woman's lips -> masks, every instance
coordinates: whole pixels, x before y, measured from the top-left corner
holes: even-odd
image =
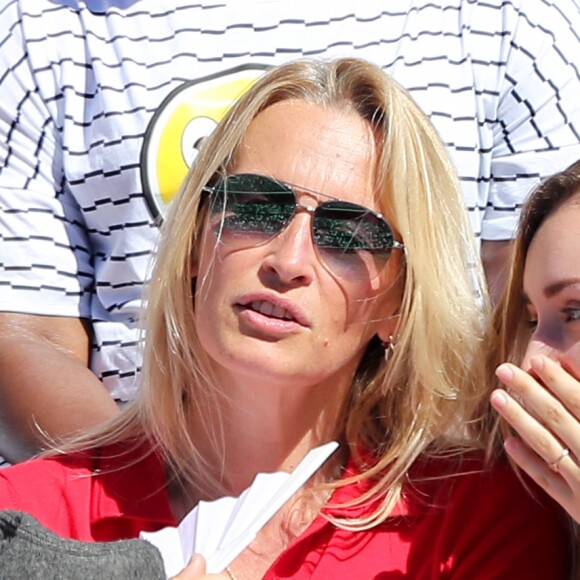
[[[262,301],[255,301],[250,304],[250,308],[255,311],[263,314],[267,316],[279,319],[291,320],[295,320],[295,319],[291,312],[279,305],[275,305],[268,301],[264,300]]]
[[[251,334],[282,336],[292,334],[304,329],[304,327],[293,320],[282,319],[267,316],[250,308],[244,307],[239,307],[239,317],[243,324],[252,329]]]
[[[265,331],[284,332],[294,332],[300,328],[309,327],[310,325],[305,314],[299,306],[289,300],[275,296],[253,295],[243,297],[235,306],[235,307],[242,319],[253,326],[258,327]]]

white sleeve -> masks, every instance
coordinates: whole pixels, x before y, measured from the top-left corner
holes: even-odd
[[[48,63],[31,63],[17,3],[4,3],[0,11],[0,311],[80,317],[89,316],[93,276],[92,258],[81,211],[67,189],[62,166],[61,135],[61,120],[55,117],[55,103],[62,95],[58,95],[57,80],[50,87],[38,87],[34,72]],[[47,43],[59,41],[45,39]]]
[[[505,12],[501,60],[504,68],[493,131],[493,146],[490,189],[482,227],[482,238],[490,241],[513,238],[521,206],[533,186],[541,179],[564,168],[580,157],[580,10],[574,0],[512,0]]]

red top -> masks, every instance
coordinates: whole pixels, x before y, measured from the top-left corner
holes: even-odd
[[[561,511],[542,495],[540,501],[530,496],[508,466],[498,466],[483,472],[480,460],[469,459],[460,467],[463,474],[429,483],[417,483],[419,475],[435,475],[449,472],[451,464],[441,460],[433,460],[413,469],[414,483],[386,523],[367,531],[353,532],[338,529],[320,515],[278,558],[263,578],[332,579],[372,579],[393,580],[398,578],[429,579],[566,579],[571,541],[570,528]],[[87,454],[35,460],[0,471],[0,508],[26,511],[61,536],[87,541],[106,541],[135,537],[143,530],[150,531],[176,524],[168,502],[163,464],[153,452],[144,457],[123,455],[112,458],[92,458]],[[336,491],[330,503],[340,503],[359,494],[364,485],[349,485]],[[329,514],[344,515],[347,510],[329,507],[324,510]],[[355,515],[361,515],[369,508],[358,508]]]

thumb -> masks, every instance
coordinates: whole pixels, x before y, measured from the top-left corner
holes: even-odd
[[[170,580],[193,580],[205,574],[206,567],[206,563],[204,557],[199,554],[194,554],[191,558],[188,564],[184,569],[184,570]]]

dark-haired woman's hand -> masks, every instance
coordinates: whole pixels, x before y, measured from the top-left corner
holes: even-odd
[[[544,356],[537,356],[530,359],[531,369],[529,373],[510,363],[501,364],[496,371],[496,375],[507,388],[495,390],[490,397],[492,406],[518,433],[520,437],[509,437],[503,445],[514,462],[563,507],[580,524],[580,451],[580,381],[564,367],[565,361],[556,362]]]

